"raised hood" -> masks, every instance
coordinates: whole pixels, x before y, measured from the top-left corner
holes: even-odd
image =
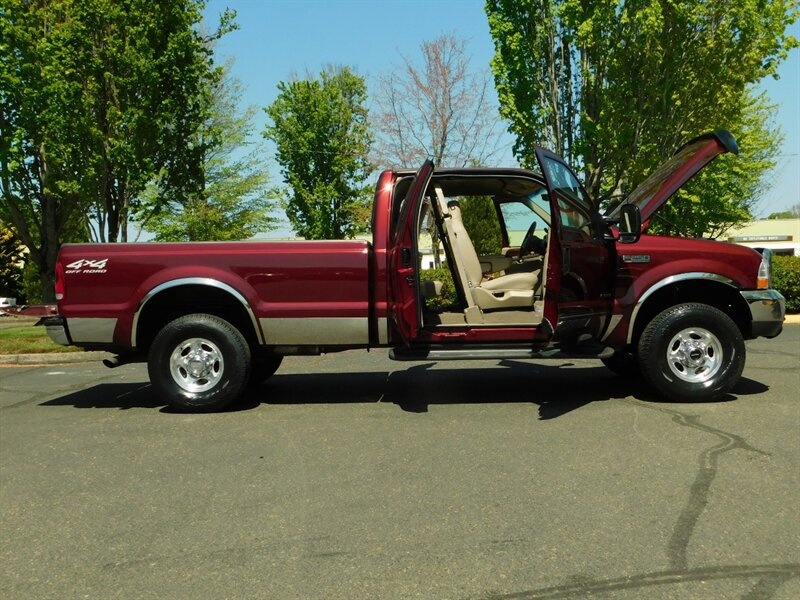
[[[693,176],[718,156],[727,152],[738,154],[738,145],[728,130],[718,130],[697,137],[686,143],[668,160],[664,163],[641,184],[630,193],[622,202],[609,212],[609,216],[613,218],[618,216],[620,207],[624,204],[636,204],[640,208],[643,224],[647,223],[656,211]]]

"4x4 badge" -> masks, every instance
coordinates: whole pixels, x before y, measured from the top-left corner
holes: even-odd
[[[83,259],[67,264],[66,267],[66,274],[81,273],[106,273],[107,271],[106,266],[109,258],[95,260]]]
[[[650,263],[650,255],[623,255],[622,258],[623,262],[628,263]]]

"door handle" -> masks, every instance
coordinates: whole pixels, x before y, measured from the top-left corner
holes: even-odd
[[[414,277],[411,275],[410,275],[406,277],[406,281],[408,285],[413,287],[415,282]]]

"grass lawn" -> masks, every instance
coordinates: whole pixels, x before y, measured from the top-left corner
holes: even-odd
[[[17,320],[17,316],[0,319],[0,354],[19,354],[82,351],[74,346],[67,347],[56,344],[47,336],[46,330],[43,326],[36,327],[31,324],[36,321],[28,319],[24,320],[20,319],[20,323],[9,322],[9,319]]]

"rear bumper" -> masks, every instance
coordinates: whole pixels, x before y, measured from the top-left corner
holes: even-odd
[[[109,349],[118,347],[114,344],[114,334],[117,322],[117,318],[97,317],[67,318],[60,316],[44,318],[40,323],[46,327],[49,337],[56,343],[63,345],[76,345],[84,348],[101,349]]]
[[[41,323],[46,329],[48,335],[52,341],[60,345],[68,346],[72,344],[66,324],[65,318],[58,316],[60,317],[48,317],[43,319]]]
[[[751,315],[751,337],[764,337],[771,338],[781,334],[785,317],[785,298],[778,292],[771,289],[765,290],[753,290],[740,292],[749,307]]]

